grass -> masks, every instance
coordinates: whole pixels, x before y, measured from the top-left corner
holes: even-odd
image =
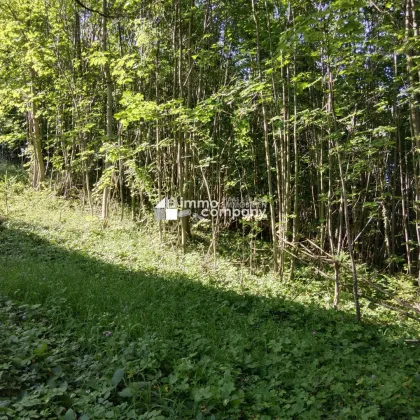
[[[318,281],[301,268],[294,284],[282,284],[272,274],[254,276],[232,265],[228,258],[220,258],[216,268],[199,248],[184,255],[159,243],[153,226],[146,227],[127,221],[112,220],[105,230],[100,221],[73,202],[60,199],[48,191],[34,192],[16,182],[8,191],[8,215],[0,227],[0,281],[1,305],[0,412],[7,418],[114,418],[315,419],[320,418],[343,419],[418,419],[420,411],[420,347],[404,345],[404,339],[418,334],[418,326],[363,301],[364,323],[355,324],[351,299],[344,292],[342,310],[331,310],[332,286],[324,281]]]

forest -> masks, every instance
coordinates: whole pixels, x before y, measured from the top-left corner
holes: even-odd
[[[420,419],[420,6],[416,0],[0,0],[0,334],[0,419],[62,418],[67,419],[123,418],[144,419]]]

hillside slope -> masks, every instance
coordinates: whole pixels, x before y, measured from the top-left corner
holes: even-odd
[[[223,258],[215,269],[199,250],[183,255],[161,245],[153,233],[143,233],[135,223],[111,220],[107,229],[94,217],[74,203],[56,198],[49,191],[37,192],[17,188],[9,198],[7,217],[0,228],[1,357],[0,362],[0,411],[12,418],[153,418],[278,419],[355,418],[416,419],[420,410],[420,347],[406,345],[403,340],[416,334],[416,325],[363,301],[364,323],[354,323],[351,297],[344,294],[343,310],[331,310],[332,287],[324,281],[313,279],[302,270],[293,284],[282,284],[272,275],[258,277],[242,272]]]

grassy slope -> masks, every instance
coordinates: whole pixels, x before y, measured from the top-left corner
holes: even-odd
[[[24,388],[30,391],[23,399],[34,398],[32,418],[43,409],[48,411],[43,417],[84,413],[91,418],[123,417],[144,418],[244,418],[413,418],[420,413],[420,347],[406,347],[399,338],[414,334],[415,327],[379,309],[364,308],[364,326],[353,323],[351,299],[347,299],[339,312],[331,310],[331,285],[300,277],[293,285],[282,285],[270,275],[260,278],[240,274],[228,261],[222,259],[216,269],[197,251],[184,256],[160,246],[154,235],[146,235],[133,223],[114,220],[105,231],[99,221],[71,203],[54,197],[48,192],[37,193],[25,190],[9,198],[9,217],[0,229],[0,293],[29,305],[41,303],[42,307],[17,307],[3,304],[1,329],[5,337],[2,348],[4,363],[0,384],[5,398],[12,417],[25,417],[25,409],[14,400]],[[67,384],[59,399],[46,396],[59,386],[57,381],[39,390],[51,377]],[[25,379],[33,364],[38,364],[37,377]],[[110,380],[118,369],[125,369],[121,382]],[[23,347],[17,367],[9,359]],[[25,330],[38,332],[28,340]],[[75,346],[70,353],[65,342],[71,342]],[[41,356],[32,353],[41,345]],[[60,370],[56,378],[54,371],[58,365]],[[42,350],[44,342],[49,350]]]

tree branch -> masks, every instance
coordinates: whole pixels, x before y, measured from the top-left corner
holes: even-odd
[[[106,15],[101,12],[101,11],[94,9],[92,9],[83,4],[80,0],[75,0],[77,4],[81,6],[83,8],[93,13],[96,13],[103,17],[112,19],[113,18],[118,18],[118,16]]]

